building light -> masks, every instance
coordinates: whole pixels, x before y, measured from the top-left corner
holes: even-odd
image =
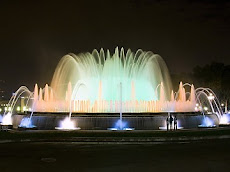
[[[24,106],[23,109],[23,111],[26,111],[26,106]]]
[[[212,93],[210,93],[208,97],[209,100],[214,100],[214,97]]]
[[[19,112],[21,108],[20,107],[19,105],[17,108],[18,113]]]

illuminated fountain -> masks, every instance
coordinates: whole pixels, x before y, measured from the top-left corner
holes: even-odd
[[[213,101],[209,100],[212,112],[216,114],[219,120],[224,115],[219,107],[219,103],[215,95],[210,89],[204,88],[199,88],[195,89],[193,85],[180,83],[178,91],[174,92],[172,89],[170,76],[166,65],[164,61],[160,56],[149,51],[145,51],[139,50],[134,53],[129,49],[126,53],[122,47],[120,51],[117,47],[112,55],[107,49],[106,53],[102,48],[99,52],[94,49],[92,53],[70,54],[66,55],[62,58],[57,66],[52,79],[51,85],[46,84],[44,88],[39,88],[36,84],[32,93],[25,87],[21,87],[10,100],[9,105],[13,110],[19,97],[26,92],[28,95],[28,100],[25,107],[29,107],[30,115],[24,120],[26,124],[30,125],[33,114],[46,113],[55,113],[59,114],[68,113],[68,117],[61,121],[59,129],[79,129],[79,127],[75,127],[75,121],[72,120],[72,114],[88,114],[92,115],[105,114],[120,114],[118,124],[120,129],[125,128],[122,119],[122,114],[164,113],[187,113],[199,111],[204,113],[204,109],[199,107],[202,103],[202,95],[208,97],[210,93],[215,97]],[[120,86],[122,83],[122,93]]]
[[[209,118],[204,115],[209,113],[213,114],[216,114],[219,120],[219,125],[226,124],[226,121],[222,120],[225,119],[224,116],[220,103],[217,97],[213,91],[209,88],[204,88],[200,87],[202,88],[198,88],[194,91],[196,91],[196,99],[197,103],[195,109],[197,111],[201,111],[201,114],[202,112],[204,118],[203,119],[202,124],[199,125],[200,128],[211,128],[216,127],[213,120]],[[206,106],[203,105],[206,104]]]
[[[71,113],[120,113],[120,107],[122,107],[122,113],[168,112],[168,111],[177,112],[189,112],[194,111],[195,103],[195,95],[194,86],[191,86],[190,98],[186,98],[185,90],[181,82],[176,99],[171,87],[171,81],[167,67],[163,59],[158,55],[151,52],[146,52],[139,49],[135,54],[129,50],[125,53],[123,48],[119,51],[116,47],[115,52],[112,56],[108,50],[106,54],[102,48],[99,53],[96,49],[92,53],[73,54],[68,54],[61,59],[55,71],[50,87],[46,84],[44,91],[36,85],[34,91],[34,100],[36,104],[33,109],[36,112],[71,112],[69,120],[71,117]],[[122,87],[123,91],[122,96],[122,101],[119,100],[119,83],[122,83]],[[122,118],[120,117],[121,124],[122,126]]]
[[[4,113],[2,117],[1,127],[2,126],[4,126],[8,128],[9,129],[13,128],[12,119],[13,111],[17,102],[22,95],[26,93],[30,95],[28,100],[27,103],[28,103],[30,99],[32,94],[27,87],[23,86],[21,86],[13,95],[10,99],[8,104],[7,105],[6,109],[8,109],[8,113],[6,110]]]
[[[112,130],[114,131],[119,130],[123,130],[130,131],[135,129],[133,128],[131,128],[127,126],[127,122],[123,121],[122,114],[122,83],[120,82],[119,86],[120,84],[120,117],[118,121],[116,122],[115,127],[111,128],[108,128],[108,130]]]
[[[121,81],[123,89],[122,108],[123,113],[128,112],[136,113],[143,112],[167,112],[169,111],[184,112],[194,111],[195,103],[195,94],[193,85],[191,88],[191,95],[189,99],[186,99],[186,94],[181,82],[178,94],[176,99],[174,98],[174,94],[171,87],[171,82],[167,67],[163,59],[158,55],[140,50],[134,53],[129,49],[125,55],[123,48],[119,51],[117,47],[115,52],[112,56],[108,50],[105,56],[105,52],[102,50],[98,53],[95,49],[92,53],[78,54],[80,55],[71,54],[64,56],[60,61],[55,71],[50,87],[45,85],[44,94],[42,88],[38,92],[38,87],[36,84],[34,91],[34,101],[37,102],[34,108],[34,112],[67,112],[70,110],[71,112],[100,113],[119,113],[120,109],[119,90],[119,84]],[[70,103],[71,105],[71,109],[69,109]]]
[[[21,121],[20,126],[19,124],[18,128],[24,128],[35,129],[36,127],[36,126],[32,124],[32,121],[30,117],[24,117]]]
[[[12,116],[12,113],[9,112],[2,117],[2,121],[1,125],[12,125],[12,118],[11,120]]]
[[[78,127],[75,127],[75,122],[71,120],[71,118],[70,117],[66,117],[65,119],[60,122],[60,127],[55,127],[55,129],[62,130],[79,130],[82,128]]]

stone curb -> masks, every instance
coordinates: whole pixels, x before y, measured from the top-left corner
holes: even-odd
[[[32,142],[57,143],[65,143],[84,144],[159,144],[176,143],[203,141],[207,140],[224,139],[230,139],[230,135],[222,135],[220,136],[210,136],[190,137],[142,137],[134,137],[130,138],[126,137],[121,138],[119,137],[80,137],[63,138],[43,139],[30,139],[10,140],[0,140],[0,144],[7,143],[15,143]]]

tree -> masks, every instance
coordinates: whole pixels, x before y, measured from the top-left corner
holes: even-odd
[[[229,101],[228,102],[229,105],[230,97],[230,65],[227,65],[227,66],[222,63],[212,62],[213,63],[203,66],[205,67],[196,66],[193,70],[194,82],[196,87],[206,87],[210,88],[214,91],[221,102]]]

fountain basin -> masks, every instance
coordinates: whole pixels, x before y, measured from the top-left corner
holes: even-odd
[[[198,128],[216,128],[218,126],[214,125],[198,125]]]
[[[109,128],[119,128],[114,124],[120,119],[119,113],[73,113],[71,119],[76,122],[76,126],[84,130],[106,130]],[[123,113],[123,121],[127,122],[127,128],[131,127],[137,130],[159,130],[159,127],[166,126],[166,119],[169,113]],[[41,113],[35,112],[32,118],[32,123],[37,126],[38,130],[55,130],[55,127],[58,127],[61,121],[67,117],[70,113]],[[189,129],[196,128],[202,123],[203,119],[203,115],[199,113],[189,112],[181,112],[179,113],[171,113],[173,116],[176,115],[178,120],[178,128],[182,127],[185,129]],[[20,114],[16,115],[13,115],[13,122],[14,128],[17,128],[21,121],[21,120],[25,114]],[[219,123],[217,116],[213,114],[209,114],[205,116],[207,116],[213,120],[215,125],[218,125]]]
[[[7,131],[11,129],[13,129],[13,125],[8,125],[0,124],[0,131]]]
[[[55,127],[56,130],[69,131],[76,130],[80,130],[82,128],[79,127],[69,128]]]
[[[106,130],[117,131],[123,131],[121,130],[126,131],[131,131],[135,130],[135,128],[131,128],[127,127],[122,129],[116,128],[109,128]]]
[[[37,130],[38,128],[36,126],[32,127],[26,127],[18,126],[18,130],[22,130],[20,131],[27,130]]]
[[[230,123],[225,123],[227,124],[219,124],[219,127],[230,127]]]

